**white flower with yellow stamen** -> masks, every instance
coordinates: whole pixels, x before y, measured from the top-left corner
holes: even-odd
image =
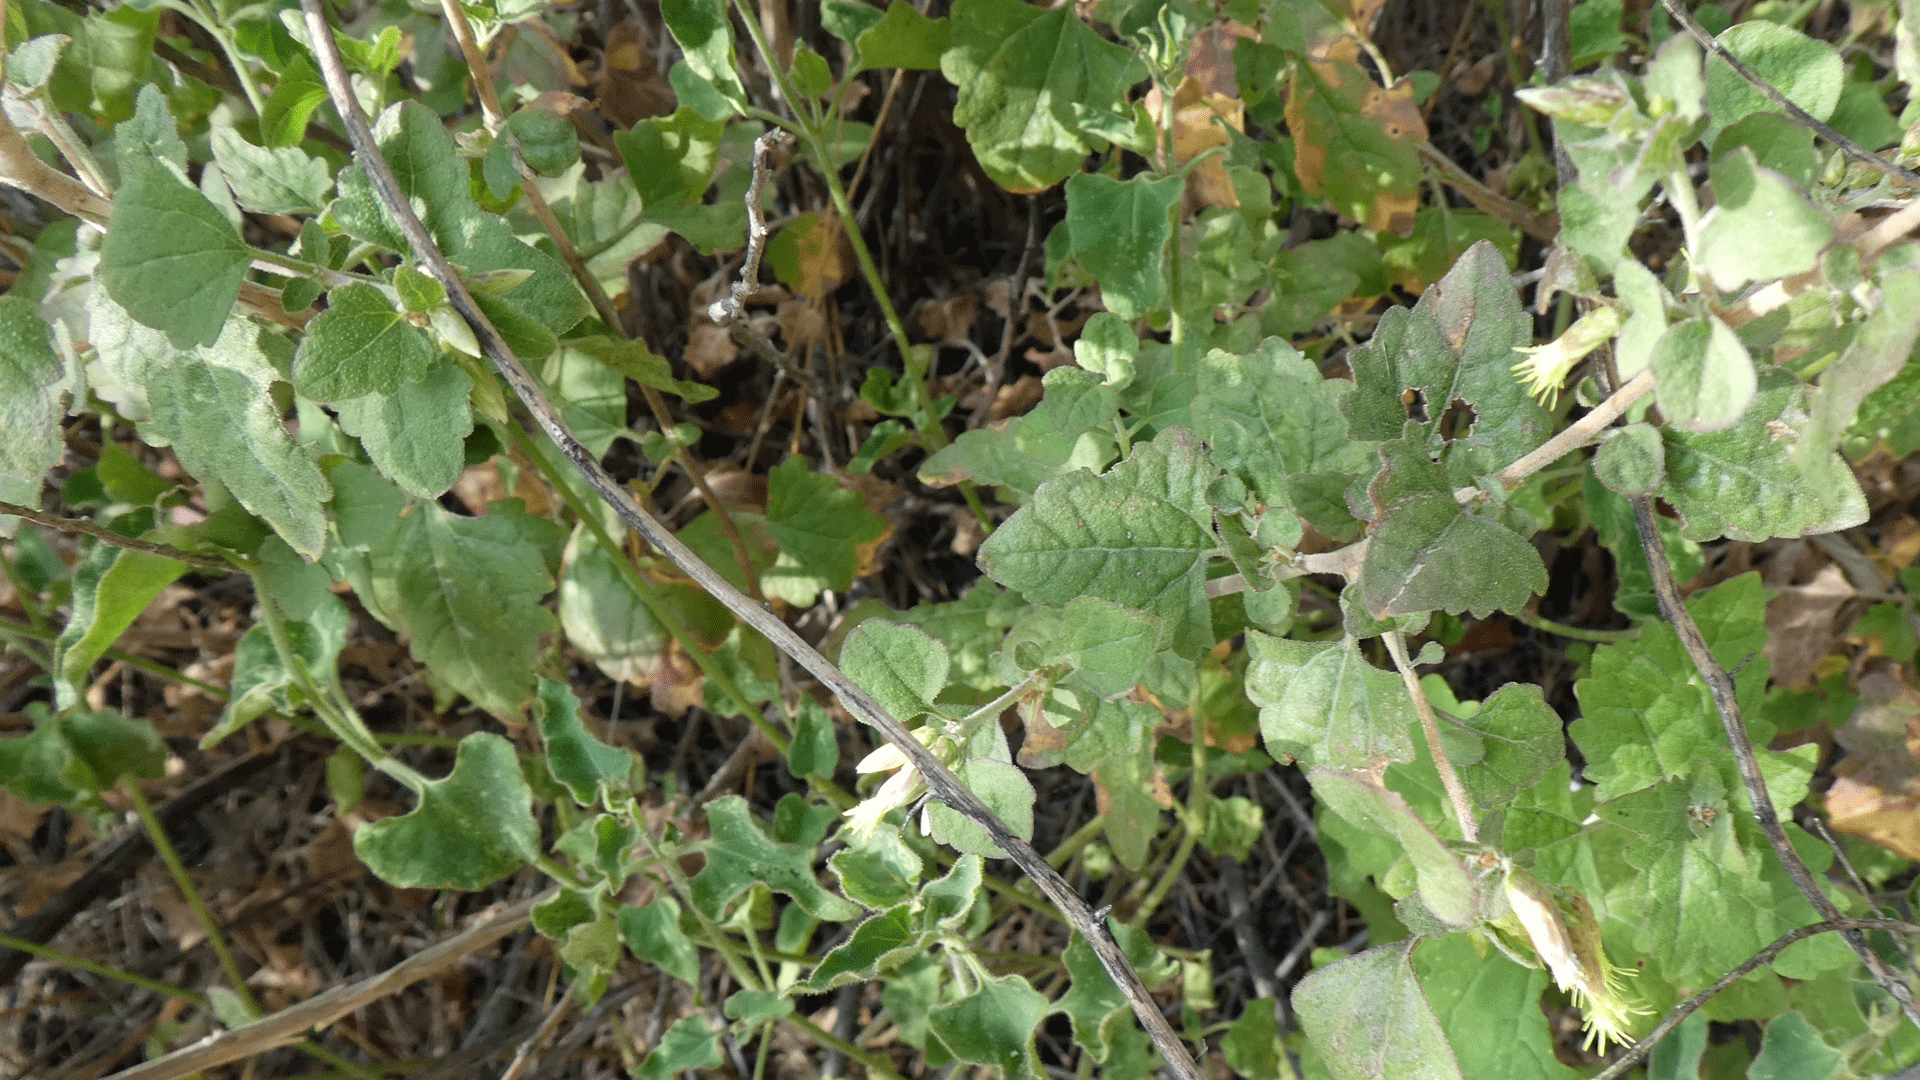
[[[1535,347],[1516,347],[1514,351],[1525,354],[1525,358],[1511,368],[1529,393],[1549,408],[1553,406],[1567,376],[1579,361],[1615,336],[1622,324],[1615,308],[1603,305],[1595,308],[1575,322],[1552,343]]]
[[[855,771],[863,775],[897,770],[870,795],[845,813],[849,829],[857,839],[865,840],[891,811],[910,804],[924,786],[919,772],[907,759],[903,752],[891,744],[884,744],[859,761]],[[936,735],[930,724],[912,733],[925,744]]]
[[[1513,913],[1526,932],[1536,954],[1547,967],[1557,984],[1584,1013],[1585,1047],[1605,1052],[1610,1042],[1625,1046],[1634,1041],[1628,1030],[1634,1017],[1650,1012],[1625,989],[1624,974],[1609,961],[1601,944],[1599,926],[1585,900],[1574,894],[1563,904],[1540,882],[1524,869],[1510,868],[1505,879],[1505,896]]]

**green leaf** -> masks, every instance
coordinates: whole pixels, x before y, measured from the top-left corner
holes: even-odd
[[[1456,1080],[1462,1076],[1461,1068],[1411,966],[1409,954],[1410,943],[1377,947],[1313,971],[1295,989],[1291,999],[1305,1034],[1336,1080],[1369,1080],[1388,1076],[1401,1080]]]
[[[138,98],[145,97],[156,103],[162,100],[157,87],[147,79],[148,68],[154,59],[153,53],[161,12],[156,9],[141,10],[132,4],[98,13],[84,23],[94,108],[107,120],[122,123],[137,114]]]
[[[876,829],[864,839],[832,856],[830,865],[844,893],[853,900],[872,910],[880,910],[903,902],[912,896],[922,870],[921,858],[903,842],[898,831],[890,829]]]
[[[1101,284],[1101,296],[1111,312],[1126,320],[1138,319],[1164,304],[1167,292],[1164,270],[1166,243],[1171,233],[1170,210],[1181,199],[1186,183],[1180,175],[1157,178],[1144,174],[1122,182],[1095,172],[1073,175],[1066,183],[1067,208],[1066,223],[1073,257]]]
[[[631,750],[605,745],[587,731],[578,714],[579,701],[567,685],[550,679],[540,679],[538,687],[535,712],[546,751],[546,764],[555,779],[568,788],[577,803],[590,807],[598,802],[600,784],[624,785],[628,783],[634,766],[634,754]]]
[[[1240,357],[1215,349],[1200,363],[1199,392],[1192,407],[1195,430],[1244,479],[1264,506],[1283,507],[1294,505],[1319,528],[1336,530],[1353,522],[1343,508],[1329,515],[1312,493],[1316,486],[1332,480],[1344,486],[1374,462],[1370,443],[1349,437],[1340,402],[1354,387],[1348,380],[1322,378],[1317,366],[1279,338],[1268,338],[1252,353]]]
[[[887,970],[924,951],[928,944],[927,935],[917,930],[910,906],[901,904],[870,917],[857,926],[845,942],[829,951],[812,973],[796,990],[801,993],[816,994],[854,982],[867,982],[880,978]]]
[[[1845,1055],[1827,1043],[1801,1012],[1794,1010],[1767,1022],[1760,1052],[1747,1071],[1748,1080],[1831,1080],[1848,1072]]]
[[[1130,458],[1099,477],[1082,470],[1043,484],[1033,498],[982,545],[978,561],[992,578],[1036,602],[1061,606],[1082,595],[1091,595],[1160,617],[1164,631],[1161,646],[1194,657],[1215,643],[1205,590],[1207,560],[1216,548],[1207,491],[1216,474],[1204,448],[1191,432],[1175,428],[1136,448]]]
[[[700,403],[718,396],[718,389],[698,382],[676,379],[668,362],[647,348],[644,342],[637,340],[620,340],[600,335],[569,340],[566,347],[586,354],[602,364],[639,384],[679,396],[689,403]]]
[[[1308,764],[1360,771],[1388,762],[1411,762],[1415,755],[1408,727],[1419,720],[1404,686],[1396,675],[1374,667],[1361,656],[1354,638],[1325,643],[1301,642],[1248,631],[1247,695],[1260,707],[1260,725],[1270,752],[1298,758]]]
[[[1710,169],[1716,204],[1701,218],[1699,244],[1693,260],[1722,291],[1738,290],[1751,281],[1768,281],[1813,270],[1823,249],[1834,239],[1832,216],[1812,204],[1793,181],[1772,170],[1760,166],[1752,150],[1742,146],[1717,158]]]
[[[818,776],[830,780],[839,764],[839,749],[833,716],[813,698],[803,697],[797,712],[795,732],[787,753],[788,767],[797,779]]]
[[[326,480],[307,453],[294,443],[271,396],[271,384],[282,376],[284,359],[278,366],[264,349],[279,345],[248,320],[232,320],[211,347],[191,349],[161,361],[166,349],[155,349],[141,374],[153,416],[139,427],[142,435],[153,446],[172,446],[182,466],[197,479],[221,482],[248,511],[267,522],[294,550],[307,557],[318,557],[326,544],[324,505],[331,494]]]
[[[959,0],[953,6],[950,44],[939,63],[944,76],[959,89],[953,120],[967,131],[969,144],[989,178],[1016,193],[1036,193],[1073,174],[1096,145],[1083,132],[1078,112],[1129,114],[1124,97],[1129,87],[1146,76],[1145,66],[1124,47],[1102,39],[1069,8],[1040,9],[1017,0]]]
[[[661,0],[660,13],[668,29],[685,53],[687,66],[714,86],[737,112],[747,102],[747,96],[738,76],[728,9],[723,0]]]
[[[543,176],[558,177],[580,159],[578,134],[571,121],[548,108],[530,104],[507,117],[506,129],[516,141],[524,161],[535,172]]]
[[[1504,259],[1491,243],[1477,243],[1411,310],[1393,309],[1384,314],[1368,346],[1356,352],[1350,363],[1357,386],[1342,401],[1353,439],[1399,439],[1410,420],[1420,424],[1428,454],[1442,460],[1451,486],[1467,486],[1509,464],[1544,441],[1556,424],[1513,376],[1514,348],[1531,344],[1532,319],[1521,307]]]
[[[811,471],[802,458],[793,455],[770,472],[767,526],[781,549],[774,567],[762,577],[766,592],[800,606],[812,605],[821,590],[843,590],[849,587],[860,559],[859,547],[880,540],[888,531],[887,519],[868,510],[858,495],[840,486],[833,477]]]
[[[690,986],[698,986],[700,971],[700,959],[697,947],[679,928],[680,907],[671,897],[661,896],[643,907],[622,906],[617,915],[617,925],[623,938],[634,955],[651,963]]]
[[[1095,374],[1077,367],[1063,366],[1046,373],[1042,380],[1044,397],[1023,419],[1015,432],[1015,443],[1026,456],[1042,464],[1056,465],[1066,462],[1078,447],[1083,434],[1095,427],[1112,421],[1118,406],[1118,395]]]
[[[1040,1068],[1034,1044],[1036,1034],[1048,1009],[1048,1001],[1022,977],[1010,975],[984,980],[977,991],[961,1000],[933,1008],[929,1020],[932,1031],[958,1059],[1003,1070],[1008,1080],[1038,1080],[1046,1074]]]
[[[295,697],[288,691],[298,684],[263,625],[250,628],[237,645],[227,705],[215,727],[201,738],[201,749],[210,749],[262,714],[271,710],[291,711]],[[345,644],[351,621],[344,602],[330,593],[323,593],[323,598],[298,620],[288,613],[285,630],[294,651],[310,673],[324,678],[336,670],[339,654]],[[262,582],[261,591],[276,598],[266,602],[278,602],[279,595]]]
[[[1910,317],[1920,306],[1920,267],[1910,263],[1896,268],[1883,256],[1879,277],[1881,304],[1871,311],[1840,358],[1820,374],[1818,387],[1809,406],[1810,419],[1795,456],[1810,481],[1839,486],[1847,481],[1835,471],[1845,469],[1845,463],[1830,452],[1836,440],[1857,417],[1872,413],[1861,405],[1901,374],[1920,336],[1920,321]]]
[[[1818,120],[1827,121],[1838,103],[1844,78],[1843,64],[1838,52],[1829,44],[1815,40],[1779,23],[1756,19],[1731,27],[1717,37],[1719,42],[1763,81]],[[1759,112],[1784,112],[1718,57],[1709,55],[1706,73],[1706,112],[1710,120],[1707,141],[1711,142],[1725,125]]]
[[[796,1009],[792,999],[769,991],[742,990],[734,993],[723,1003],[723,1014],[739,1023],[750,1032],[757,1026],[790,1014]]]
[[[756,883],[764,883],[769,889],[790,896],[813,917],[830,921],[847,921],[859,914],[858,909],[820,887],[812,871],[813,848],[771,840],[755,820],[744,798],[729,796],[708,804],[706,810],[711,837],[706,846],[706,866],[691,880],[691,901],[713,920],[723,918],[727,904]]]
[[[75,572],[71,615],[54,644],[53,663],[57,704],[62,710],[76,707],[82,699],[92,666],[164,589],[188,570],[187,564],[172,559],[101,543],[93,548]]]
[[[707,119],[693,109],[683,106],[669,116],[644,119],[628,131],[615,133],[614,139],[635,189],[649,215],[667,207],[699,202],[713,180],[724,123]]]
[[[450,488],[465,466],[465,441],[473,429],[470,395],[475,383],[465,371],[436,354],[431,368],[421,378],[405,383],[389,394],[371,394],[336,403],[336,416],[342,430],[357,438],[373,464],[411,496],[433,500]]]
[[[1480,744],[1480,756],[1470,763],[1455,756],[1455,764],[1461,767],[1461,781],[1478,805],[1491,809],[1509,803],[1515,795],[1532,787],[1565,757],[1563,724],[1558,714],[1545,702],[1541,689],[1534,684],[1510,683],[1497,689],[1457,731],[1470,731]]]
[[[1230,1027],[1219,1043],[1222,1057],[1233,1070],[1246,1080],[1292,1080],[1295,1076],[1281,1032],[1278,1016],[1281,1005],[1273,998],[1261,997],[1249,1001],[1241,1015]]]
[[[1294,172],[1308,195],[1323,196],[1335,210],[1368,226],[1404,237],[1413,233],[1422,169],[1417,149],[1427,134],[1407,81],[1382,90],[1353,60],[1330,59],[1296,62],[1286,108],[1287,125],[1294,140]]]
[[[1647,495],[1665,480],[1664,450],[1658,430],[1648,423],[1634,423],[1617,429],[1597,451],[1594,461],[1594,473],[1601,483],[1614,492],[1630,497]]]
[[[1421,901],[1436,916],[1455,929],[1472,926],[1479,914],[1478,888],[1468,870],[1399,794],[1390,790],[1368,776],[1315,767],[1308,773],[1317,801],[1356,826],[1396,837],[1399,845],[1414,866]]]
[[[310,61],[303,55],[296,55],[288,67],[279,73],[274,89],[267,99],[261,118],[262,133],[268,147],[293,147],[301,142],[311,117],[328,98],[327,90]]]
[[[441,359],[429,340],[374,287],[354,283],[331,290],[328,309],[312,321],[295,357],[294,378],[295,389],[314,400],[329,403],[371,395],[393,395],[405,385],[423,379]]]
[[[1018,837],[1029,840],[1033,834],[1035,791],[1025,773],[1009,761],[994,757],[974,757],[953,767],[954,774]],[[943,803],[935,802],[927,806],[926,817],[935,839],[962,852],[997,858],[1006,857],[1005,852],[991,840],[983,827]]]
[[[649,1052],[635,1073],[639,1080],[669,1080],[687,1070],[717,1068],[723,1061],[716,1033],[709,1030],[703,1015],[693,1015],[678,1021],[664,1033],[658,1045]]]
[[[946,18],[929,19],[904,0],[893,0],[881,17],[863,26],[853,41],[858,55],[858,70],[886,69],[919,70],[938,70],[949,43],[952,23]]]
[[[513,873],[540,855],[539,826],[531,811],[532,798],[512,744],[499,735],[482,732],[469,735],[460,742],[453,771],[444,779],[427,782],[419,793],[419,805],[408,814],[363,825],[354,835],[355,854],[377,875],[390,884],[405,888],[481,889]]]
[[[1029,417],[1012,417],[991,427],[963,432],[948,446],[926,460],[919,471],[921,482],[934,486],[950,486],[967,481],[1007,488],[1015,493],[1014,501],[1024,501],[1046,482],[1081,469],[1099,469],[1114,458],[1113,437],[1100,429],[1084,431],[1073,443],[1066,457],[1057,463],[1042,463],[1025,453],[1021,434]],[[1036,447],[1051,455],[1053,444],[1050,437],[1035,442]]]
[[[209,200],[162,162],[136,156],[123,163],[121,181],[101,249],[99,277],[109,296],[139,322],[162,331],[177,348],[214,344],[229,316],[252,256],[231,223]]]
[[[1820,472],[1821,483],[1814,483],[1796,460],[1796,448],[1806,426],[1808,388],[1788,372],[1770,366],[1760,372],[1757,393],[1738,422],[1727,430],[1701,433],[1665,428],[1667,482],[1657,492],[1682,516],[1682,534],[1690,540],[1731,539],[1752,541],[1839,531],[1866,521],[1868,510],[1863,493],[1845,465],[1836,461]]]
[[[1436,610],[1485,614],[1497,610],[1520,611],[1534,593],[1544,593],[1549,582],[1540,556],[1528,541],[1492,517],[1466,511],[1457,502],[1442,467],[1432,461],[1417,437],[1384,443],[1379,454],[1386,464],[1367,491],[1376,514],[1358,585],[1366,609],[1377,619]]]
[[[1545,971],[1522,967],[1498,951],[1476,952],[1468,936],[1455,934],[1421,942],[1413,951],[1413,965],[1434,1014],[1461,1066],[1462,1073],[1478,1080],[1572,1080],[1577,1074],[1559,1061],[1554,1052],[1555,1038],[1540,1007],[1540,997],[1549,979]]]
[[[52,349],[50,329],[33,302],[12,292],[0,297],[0,497],[18,503],[37,503],[42,477],[60,461],[65,449],[61,431],[63,365]]]
[[[261,213],[317,213],[322,209],[333,186],[333,175],[325,162],[295,147],[274,149],[254,146],[229,125],[216,125],[209,136],[215,160],[232,189],[235,200],[248,210]]]
[[[560,541],[556,525],[527,515],[511,502],[494,503],[486,517],[457,517],[431,502],[413,504],[392,522],[370,552],[372,611],[395,630],[410,637],[410,652],[447,684],[487,710],[510,716],[532,699],[540,634],[551,626],[554,618],[539,602],[554,586],[549,567]]]
[[[1104,698],[1113,699],[1133,689],[1161,637],[1160,621],[1152,616],[1090,595],[1071,600],[1064,610],[1066,643],[1073,660],[1074,675]]]
[[[945,645],[919,629],[882,619],[868,619],[853,629],[841,647],[839,662],[844,672],[896,718],[904,722],[935,710],[934,702],[946,685],[950,661]]]
[[[1059,999],[1056,1009],[1068,1015],[1075,1041],[1097,1062],[1106,1064],[1112,1056],[1115,1039],[1123,1028],[1131,1028],[1133,1018],[1126,998],[1084,937],[1076,931],[1065,953],[1064,962],[1072,981],[1071,989]],[[1115,940],[1138,975],[1156,984],[1169,974],[1150,936],[1126,924],[1112,923]]]

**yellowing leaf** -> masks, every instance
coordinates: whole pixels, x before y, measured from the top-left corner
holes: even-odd
[[[1403,78],[1389,89],[1376,85],[1352,59],[1336,55],[1296,66],[1285,114],[1295,142],[1295,174],[1309,194],[1324,196],[1337,211],[1366,225],[1405,237],[1413,232],[1421,172],[1417,148],[1427,137],[1427,129],[1412,98],[1412,84]]]

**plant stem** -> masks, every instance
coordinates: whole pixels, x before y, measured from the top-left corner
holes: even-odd
[[[0,501],[0,515],[16,516],[60,531],[86,535],[113,546],[177,560],[202,569],[226,573],[234,569],[227,561],[217,557],[188,552],[171,546],[128,537],[83,519],[61,517],[9,502]]]
[[[251,1013],[258,1015],[261,1010],[221,930],[219,924],[205,904],[151,806],[135,782],[129,780],[122,785],[156,852],[166,867],[205,935],[235,993]]]
[[[799,1029],[819,1045],[836,1050],[847,1057],[862,1064],[871,1074],[884,1080],[903,1080],[885,1059],[837,1036],[795,1012],[782,1019]]]
[[[1573,626],[1555,621],[1539,615],[1522,611],[1509,614],[1517,621],[1536,630],[1574,640],[1600,644],[1636,640],[1641,634],[1641,628],[1637,626],[1619,630],[1598,630]]]
[[[1415,707],[1427,743],[1443,786],[1453,808],[1465,841],[1470,844],[1478,842],[1478,827],[1472,804],[1442,743],[1436,717],[1407,653],[1404,636],[1399,630],[1393,630],[1384,635],[1384,641]]]

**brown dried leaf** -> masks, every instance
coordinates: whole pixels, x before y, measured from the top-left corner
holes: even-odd
[[[1767,638],[1762,654],[1770,661],[1774,681],[1783,687],[1796,688],[1808,683],[1821,659],[1833,651],[1843,638],[1844,630],[1837,618],[1856,593],[1839,566],[1829,563],[1804,584],[1780,586],[1780,591],[1767,605],[1765,619]]]

